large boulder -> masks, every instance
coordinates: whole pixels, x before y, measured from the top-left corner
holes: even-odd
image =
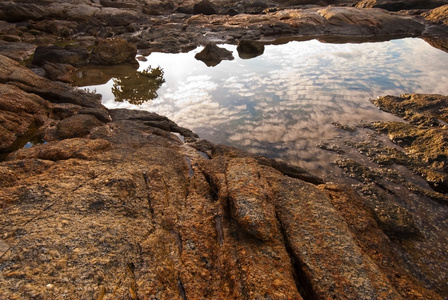
[[[122,38],[113,38],[111,39],[105,39],[100,41],[97,46],[93,49],[92,53],[91,62],[97,64],[112,65],[126,63],[137,63],[135,57],[137,53],[137,48]]]

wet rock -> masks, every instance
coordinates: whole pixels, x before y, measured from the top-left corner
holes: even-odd
[[[47,63],[68,64],[76,66],[87,64],[89,59],[89,54],[86,49],[70,46],[63,47],[55,46],[40,46],[36,48],[34,55],[32,63],[38,66],[42,66]]]
[[[264,52],[264,46],[261,42],[249,40],[240,40],[238,43],[237,50],[240,57],[240,58],[247,59],[253,58],[262,55]]]
[[[137,51],[136,47],[125,40],[121,38],[115,38],[109,39],[101,40],[92,52],[91,62],[98,64],[110,65],[126,63],[135,63],[137,62],[135,58]]]
[[[193,12],[196,14],[212,15],[217,13],[217,11],[214,5],[208,0],[202,0],[201,2],[197,3],[193,6]]]
[[[76,69],[76,68],[69,64],[47,63],[43,65],[43,69],[45,70],[46,74],[47,77],[51,80],[56,81],[60,81],[69,83],[73,80],[71,80],[71,75]]]
[[[432,10],[429,14],[426,15],[426,19],[435,23],[443,24],[447,26],[448,26],[448,3],[447,5],[441,6]]]
[[[195,58],[202,61],[208,66],[215,66],[219,64],[222,60],[233,60],[234,58],[231,51],[227,50],[228,49],[218,47],[216,44],[207,44],[202,51],[196,54]]]
[[[426,0],[428,1],[414,0],[410,1],[404,0],[362,0],[356,4],[356,7],[363,8],[380,8],[392,11],[396,11],[408,9],[420,9],[418,8],[430,9],[447,4],[448,1],[444,0]]]
[[[64,139],[68,138],[81,137],[86,135],[90,133],[93,128],[100,126],[104,124],[92,115],[82,114],[77,114],[73,116],[62,120],[58,123],[57,128],[57,135],[59,139]]]

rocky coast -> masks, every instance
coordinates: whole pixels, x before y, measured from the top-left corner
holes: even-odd
[[[320,148],[340,154],[336,163],[346,174],[348,184],[336,184],[298,167],[228,146],[212,144],[163,116],[148,112],[103,107],[100,95],[79,90],[71,85],[73,72],[94,65],[111,66],[136,65],[136,55],[154,52],[182,52],[207,45],[198,57],[210,66],[231,57],[219,43],[238,44],[239,55],[249,58],[263,53],[263,45],[315,38],[330,42],[387,40],[402,37],[420,37],[441,50],[448,51],[448,1],[350,0],[171,1],[143,0],[52,0],[24,1],[0,1],[0,299],[448,299],[448,201],[448,96],[427,94],[385,95],[373,101],[379,108],[401,118],[403,122],[374,122],[353,127],[334,124],[342,130],[357,132],[368,137],[363,140],[345,140],[338,144],[319,144]]]

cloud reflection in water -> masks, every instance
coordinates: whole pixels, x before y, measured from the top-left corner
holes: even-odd
[[[152,53],[140,66],[140,70],[160,66],[164,71],[165,82],[158,91],[158,98],[138,106],[115,102],[108,86],[90,87],[103,94],[103,102],[108,108],[123,107],[152,111],[169,117],[180,125],[191,129],[204,138],[216,143],[222,143],[240,147],[312,169],[327,168],[331,155],[315,147],[318,143],[336,137],[341,131],[330,124],[337,121],[349,125],[354,125],[362,121],[393,120],[397,118],[378,110],[368,100],[386,94],[398,95],[404,93],[433,93],[448,94],[448,54],[432,47],[421,39],[409,38],[384,42],[356,44],[327,44],[316,41],[293,42],[283,45],[266,47],[263,55],[249,60],[236,59],[232,61],[225,61],[213,68],[206,67],[201,61],[194,60],[194,56],[201,48],[189,53],[175,54]],[[235,53],[236,46],[224,46]]]

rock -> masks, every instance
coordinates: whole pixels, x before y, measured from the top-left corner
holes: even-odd
[[[380,8],[392,11],[396,11],[408,9],[430,9],[447,4],[448,4],[448,0],[428,0],[424,1],[418,0],[363,0],[358,2],[355,6],[359,8]]]
[[[83,65],[88,63],[89,59],[89,54],[86,49],[70,46],[63,47],[55,46],[38,46],[35,51],[32,63],[38,66],[42,66],[48,63],[65,64],[69,64],[74,66],[78,66]]]
[[[353,239],[352,235],[347,234],[346,224],[335,210],[327,197],[312,186],[294,179],[283,178],[276,181],[270,181],[277,202],[278,214],[279,219],[284,229],[285,235],[290,244],[291,250],[301,269],[299,276],[306,277],[314,288],[309,296],[318,299],[344,298],[349,299],[367,299],[371,297],[375,298],[380,296],[384,299],[397,299],[401,298],[395,289],[391,288],[388,280],[371,260],[363,254]],[[347,278],[346,274],[350,274]]]
[[[34,137],[39,127],[45,123],[50,110],[50,104],[39,96],[27,93],[14,86],[7,84],[0,84],[0,153],[12,151],[16,147],[21,147]]]
[[[136,63],[135,57],[137,53],[136,47],[125,40],[121,38],[115,38],[109,39],[101,40],[92,52],[91,62],[98,64],[110,65],[126,63]]]
[[[71,74],[77,69],[73,67],[73,66],[69,64],[47,63],[43,65],[43,67],[46,73],[46,76],[51,80],[56,81],[60,81],[69,83],[72,81],[71,78]]]
[[[135,1],[123,0],[99,0],[100,4],[105,7],[124,8],[134,8],[139,6],[139,2],[134,0]]]
[[[208,0],[202,0],[201,2],[197,3],[193,6],[193,12],[196,14],[212,15],[217,13],[217,11],[214,5]]]
[[[264,52],[264,46],[261,42],[248,40],[240,40],[238,43],[237,50],[240,57],[240,58],[247,59],[253,58],[263,54]]]
[[[233,60],[234,58],[231,51],[227,50],[228,49],[218,47],[216,44],[207,44],[202,51],[196,54],[195,58],[202,61],[208,66],[215,66],[219,64],[222,60]]]
[[[19,62],[29,59],[33,54],[35,52],[36,46],[32,44],[17,42],[6,42],[0,41],[0,54],[15,60]]]
[[[92,115],[82,114],[78,114],[62,120],[57,124],[57,135],[59,139],[64,139],[77,137],[81,137],[89,134],[93,128],[103,125],[104,124]]]
[[[447,27],[448,25],[448,5],[446,5],[433,9],[427,16],[426,14],[426,19],[432,22],[446,25]]]
[[[71,86],[56,82],[51,81],[34,73],[17,62],[2,55],[0,55],[0,82],[7,83],[18,87],[26,92],[36,94],[54,103],[70,103],[79,105],[83,107],[97,108],[102,107],[100,95],[91,94],[87,94],[80,91],[73,90]]]
[[[239,1],[233,4],[231,8],[228,10],[228,14],[233,15],[241,13],[252,14],[260,14],[267,9],[271,7],[275,7],[279,4],[272,1],[256,1],[242,0],[244,1]]]
[[[71,138],[60,141],[49,142],[41,145],[37,145],[30,148],[23,148],[11,155],[8,159],[38,159],[54,161],[66,160],[72,158],[87,159],[111,147],[109,142],[105,140],[99,139],[92,140],[76,138]]]
[[[325,18],[327,25],[324,31],[333,34],[356,35],[358,34],[365,35],[370,33],[375,36],[381,36],[388,35],[388,36],[404,34],[412,36],[421,34],[424,30],[425,26],[416,20],[410,17],[395,15],[380,9],[370,9],[368,10],[356,8],[349,8],[330,7],[323,9],[321,9],[317,12]]]
[[[274,204],[270,200],[270,193],[267,182],[259,179],[262,170],[257,168],[256,160],[246,159],[233,159],[229,164],[226,173],[227,188],[231,212],[233,217],[241,227],[244,230],[255,237],[262,240],[271,240],[278,232],[276,223],[275,208]]]
[[[9,22],[18,22],[30,20],[37,20],[42,19],[46,15],[43,9],[39,6],[34,4],[26,3],[11,3],[5,2],[7,3],[0,3],[0,19],[5,20]]]

